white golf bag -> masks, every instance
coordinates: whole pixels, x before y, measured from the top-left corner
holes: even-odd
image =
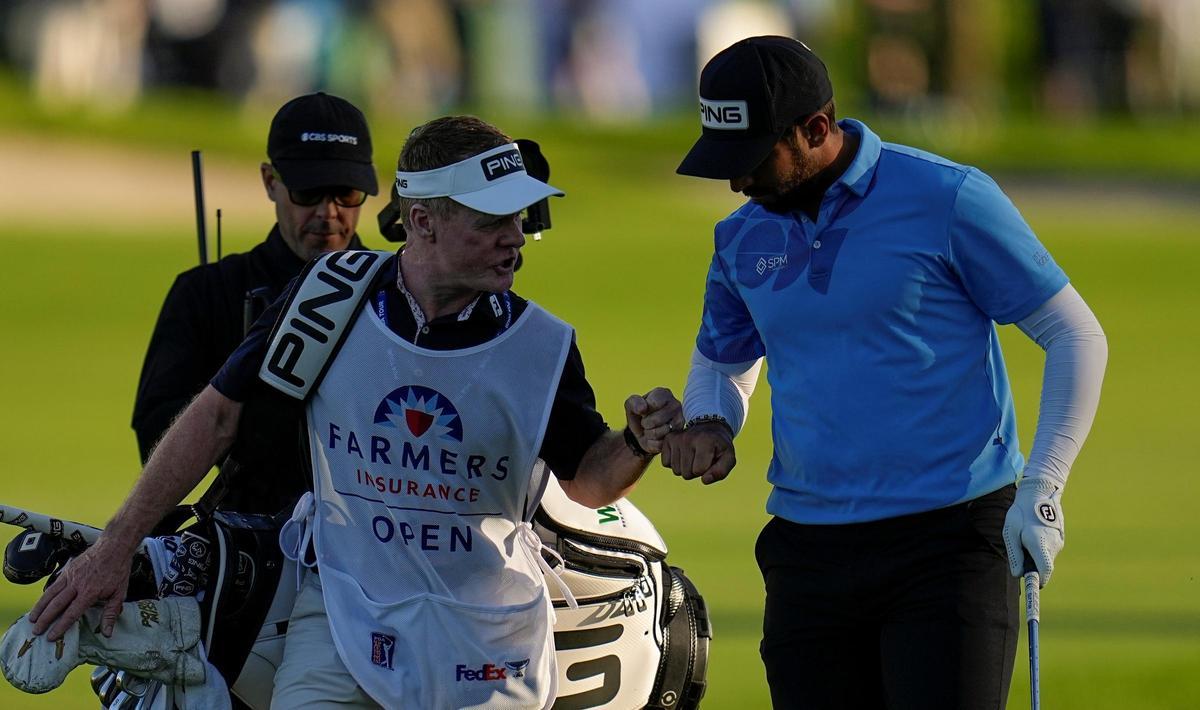
[[[626,498],[600,509],[587,508],[570,501],[553,478],[534,517],[534,527],[546,547],[556,551],[566,564],[559,576],[573,594],[579,606],[571,609],[556,584],[548,580],[557,618],[554,631],[558,668],[558,693],[554,708],[560,710],[587,708],[697,708],[704,693],[711,628],[705,603],[683,570],[666,564],[667,546],[649,519]]]

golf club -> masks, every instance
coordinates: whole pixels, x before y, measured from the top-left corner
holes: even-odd
[[[1038,631],[1040,616],[1040,600],[1039,596],[1040,578],[1038,571],[1031,557],[1026,553],[1024,557],[1023,578],[1026,609],[1026,617],[1028,628],[1028,637],[1030,676],[1030,694],[1032,710],[1040,710],[1040,692],[1039,681],[1040,667]]]

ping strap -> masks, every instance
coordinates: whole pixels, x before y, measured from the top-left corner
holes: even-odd
[[[341,344],[370,289],[375,276],[393,253],[381,251],[341,251],[324,255],[310,262],[293,292],[282,317],[275,327],[259,375],[264,382],[288,396],[304,401],[316,388]]]

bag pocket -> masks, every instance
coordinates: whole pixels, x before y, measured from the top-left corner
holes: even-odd
[[[356,583],[339,571],[322,569],[322,581],[333,633],[343,660],[363,689],[384,707],[473,708],[543,708],[554,695],[556,673],[550,623],[550,606],[544,588],[529,602],[499,608],[461,603],[445,597],[421,594],[395,604],[380,604],[365,597]]]

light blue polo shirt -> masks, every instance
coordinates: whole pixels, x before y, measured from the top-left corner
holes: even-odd
[[[841,178],[826,193],[815,224],[800,212],[778,215],[750,201],[715,227],[715,254],[709,272],[697,349],[712,361],[739,364],[766,355],[772,396],[774,452],[767,477],[773,487],[766,510],[794,522],[824,524],[861,522],[926,511],[979,497],[1015,481],[1023,465],[1009,383],[994,324],[1021,321],[1067,284],[1067,278],[996,183],[980,171],[913,148],[882,142],[865,124],[848,118],[838,124],[861,138],[857,156]]]

